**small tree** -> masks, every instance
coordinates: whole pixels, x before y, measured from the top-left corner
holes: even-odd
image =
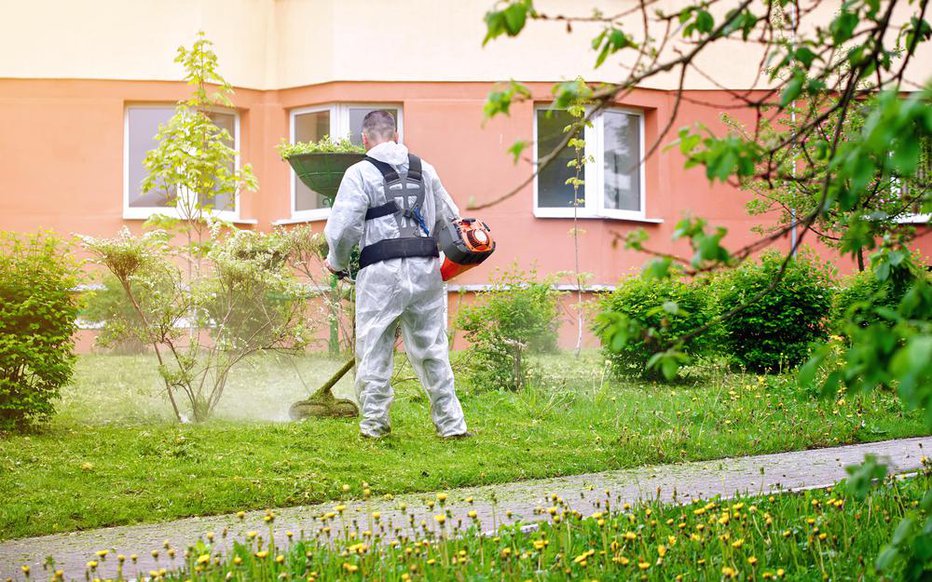
[[[229,229],[216,220],[214,202],[223,199],[234,201],[242,190],[253,190],[258,186],[248,164],[237,170],[231,136],[211,120],[210,112],[217,107],[232,107],[232,89],[219,74],[217,59],[202,32],[190,50],[180,47],[175,61],[184,65],[186,82],[194,89],[190,98],[178,103],[175,115],[157,131],[158,146],[149,152],[143,163],[150,172],[143,183],[143,191],[160,190],[175,203],[177,217],[153,217],[147,225],[162,227],[137,239],[125,231],[115,239],[85,239],[86,245],[117,279],[133,308],[131,314],[115,313],[109,326],[118,335],[133,337],[152,347],[176,418],[183,420],[189,410],[195,421],[206,420],[222,396],[230,370],[245,357],[263,349],[301,347],[309,338],[306,327],[306,292],[288,269],[295,242],[285,233],[265,235]],[[184,243],[175,247],[173,233],[182,235]]]
[[[117,279],[133,308],[132,317],[113,322],[113,331],[152,346],[169,400],[177,419],[183,421],[190,412],[195,421],[207,420],[222,396],[229,374],[235,365],[251,354],[267,349],[298,349],[311,340],[311,332],[306,315],[308,293],[291,272],[288,264],[293,242],[286,232],[263,234],[237,230],[227,233],[215,226],[209,233],[210,248],[198,277],[186,282],[182,270],[173,261],[173,249],[168,232],[157,230],[136,238],[126,230],[114,239],[85,239],[86,246]]]
[[[73,350],[78,308],[74,288],[78,281],[78,266],[62,252],[60,241],[51,235],[23,237],[5,233],[0,236],[0,431],[23,429],[34,423],[48,419],[54,412],[54,400],[59,397],[60,388],[70,381],[75,361]]]

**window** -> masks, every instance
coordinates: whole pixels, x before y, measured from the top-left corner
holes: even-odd
[[[154,190],[147,193],[142,193],[142,183],[148,173],[142,163],[148,152],[159,144],[155,138],[160,124],[167,123],[176,111],[173,105],[160,105],[156,106],[134,106],[127,108],[125,117],[124,156],[124,218],[147,218],[153,214],[158,213],[171,215],[175,213],[174,202],[166,191]],[[234,149],[239,150],[239,118],[234,112],[212,111],[207,114],[214,123],[228,132],[233,140],[228,145]],[[206,197],[200,203],[211,205],[217,213],[225,218],[237,218],[235,200],[227,195]]]
[[[349,137],[352,143],[362,145],[361,130],[364,117],[373,110],[383,109],[395,116],[400,138],[402,131],[402,110],[396,105],[357,105],[336,105],[294,110],[291,115],[291,143],[316,141],[327,135],[335,139]],[[325,219],[329,214],[326,199],[303,184],[292,170],[292,219],[299,220]]]
[[[582,177],[585,183],[578,191],[575,210],[578,216],[638,219],[645,220],[644,207],[643,145],[644,119],[640,112],[611,108],[593,119],[593,127],[585,129],[586,157],[591,157],[595,162],[586,164]],[[567,163],[576,157],[573,148],[566,148],[541,170],[535,182],[535,215],[541,217],[572,217],[574,213],[574,188],[565,182],[576,175],[575,168],[567,167]],[[565,138],[564,130],[574,119],[565,111],[542,108],[535,111],[536,150],[535,157],[539,165]]]

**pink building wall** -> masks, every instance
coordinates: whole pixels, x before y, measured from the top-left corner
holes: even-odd
[[[533,101],[513,105],[511,115],[484,122],[483,107],[491,83],[438,83],[336,82],[269,92],[237,88],[234,100],[240,114],[240,152],[242,161],[252,164],[261,189],[241,197],[241,218],[256,221],[243,227],[271,230],[274,222],[290,219],[291,171],[273,148],[284,137],[289,137],[289,110],[319,104],[350,103],[393,103],[403,107],[405,145],[434,165],[465,216],[480,216],[491,226],[499,248],[489,261],[456,279],[457,285],[485,284],[492,273],[517,261],[522,268],[536,267],[542,274],[573,269],[572,219],[534,217],[532,186],[527,184],[517,195],[482,211],[468,210],[469,203],[488,203],[525,181],[532,171],[528,163],[513,164],[507,149],[514,141],[532,139],[535,107],[550,99],[550,84],[532,82]],[[142,221],[123,219],[124,111],[130,104],[171,103],[187,96],[188,88],[183,83],[91,80],[0,80],[0,230],[29,232],[47,228],[64,235],[112,236],[125,225],[138,232]],[[685,170],[679,152],[662,148],[645,162],[646,217],[664,221],[660,224],[603,218],[580,220],[580,270],[592,274],[591,284],[612,285],[641,266],[648,257],[611,243],[617,237],[641,227],[650,234],[650,248],[690,256],[687,244],[669,240],[679,219],[691,213],[729,229],[726,246],[736,248],[758,239],[751,229],[767,218],[748,216],[744,206],[751,195],[727,184],[710,184],[700,169]],[[672,141],[678,128],[699,123],[724,132],[719,116],[733,101],[725,92],[689,91],[662,145]],[[636,90],[619,105],[644,111],[646,147],[654,143],[674,111],[674,94],[665,91]],[[853,263],[807,239],[844,272],[853,271]],[[575,325],[562,326],[562,345],[575,343]],[[925,256],[932,255],[932,236],[918,239],[918,246]],[[729,111],[743,123],[753,123],[749,113],[738,109]],[[786,250],[790,242],[784,238],[773,246]]]

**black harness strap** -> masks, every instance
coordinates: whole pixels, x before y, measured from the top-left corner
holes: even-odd
[[[400,211],[400,209],[394,200],[390,200],[390,201],[382,205],[368,209],[365,216],[365,220],[370,220],[384,216],[392,215]]]
[[[416,156],[409,154],[408,161],[408,169],[403,178],[391,165],[367,156],[364,158],[380,171],[384,181],[385,197],[389,200],[384,204],[370,208],[366,212],[365,219],[369,220],[394,214],[401,237],[382,240],[362,248],[360,256],[360,269],[381,261],[398,258],[419,257],[439,257],[439,250],[436,240],[429,236],[419,236],[417,220],[422,222],[419,212],[424,200],[423,168],[421,160]],[[401,197],[403,207],[396,201]],[[415,198],[414,203],[410,202],[410,198]]]
[[[436,241],[431,237],[404,237],[406,238],[386,239],[367,246],[360,253],[360,269],[375,263],[396,258],[419,257],[439,257],[439,249]]]
[[[365,155],[364,160],[369,162],[375,166],[379,170],[382,175],[384,180],[389,183],[401,180],[399,175],[390,164],[375,159]]]

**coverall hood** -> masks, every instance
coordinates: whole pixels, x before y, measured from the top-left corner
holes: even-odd
[[[392,141],[381,143],[371,148],[367,153],[368,156],[380,161],[387,163],[393,166],[407,166],[409,152],[406,146]]]

